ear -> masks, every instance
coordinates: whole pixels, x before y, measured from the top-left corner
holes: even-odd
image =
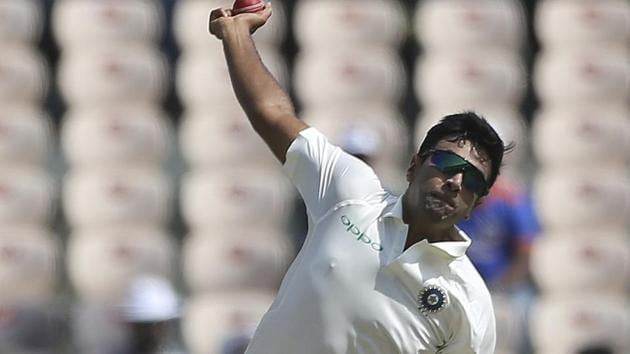
[[[483,197],[476,198],[475,203],[474,201],[473,209],[478,207],[478,206],[482,204],[485,199],[485,196],[481,196]]]
[[[415,174],[415,170],[419,162],[419,158],[417,154],[414,154],[411,159],[409,166],[406,172],[406,179],[410,184],[413,180],[414,174]]]
[[[479,205],[481,205],[484,198],[485,197],[477,198],[475,195],[475,199],[472,205],[470,205],[466,213],[466,215],[464,218],[465,220],[469,220],[472,213]]]

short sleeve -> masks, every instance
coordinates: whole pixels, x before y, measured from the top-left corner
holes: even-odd
[[[317,220],[321,217],[330,209],[340,202],[348,200],[364,199],[372,195],[383,191],[380,181],[372,169],[368,165],[329,142],[326,137],[314,128],[309,128],[302,131],[289,147],[286,154],[286,160],[283,166],[285,172],[296,187],[304,201],[309,215],[312,219]]]

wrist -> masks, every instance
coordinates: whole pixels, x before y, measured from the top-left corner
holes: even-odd
[[[228,39],[234,37],[238,37],[244,35],[249,36],[249,30],[244,24],[239,21],[232,19],[226,23],[223,27],[222,32],[222,39]]]

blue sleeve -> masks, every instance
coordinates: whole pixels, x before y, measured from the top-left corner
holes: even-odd
[[[513,234],[517,242],[531,243],[533,239],[540,231],[540,225],[534,208],[534,204],[529,193],[524,192],[519,194],[514,201],[511,207]]]

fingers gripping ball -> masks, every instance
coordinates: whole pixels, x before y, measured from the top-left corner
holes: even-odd
[[[254,13],[263,10],[265,7],[265,2],[262,0],[236,0],[233,6],[232,10],[233,16],[241,13]]]

